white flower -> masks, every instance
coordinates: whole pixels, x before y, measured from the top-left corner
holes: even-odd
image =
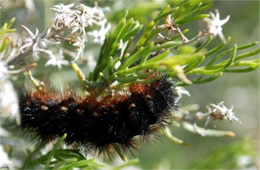
[[[72,28],[71,33],[72,34],[73,34],[78,31],[81,33],[85,34],[85,28],[88,26],[92,26],[93,24],[97,25],[101,25],[106,24],[107,20],[103,12],[107,10],[107,8],[100,8],[96,2],[94,7],[90,7],[83,4],[81,4],[77,5],[73,10],[72,8],[74,7],[74,3],[67,5],[62,4],[56,5],[52,8],[51,9],[55,12],[55,16],[53,28],[57,29],[55,30],[60,30],[64,28],[64,27],[71,28]]]
[[[33,47],[31,46],[35,46],[32,48],[34,49],[37,47],[34,45],[37,40],[39,34],[39,30],[37,29],[36,28],[35,34],[30,31],[26,26],[22,25],[22,26],[28,34],[30,36],[26,38],[23,45],[20,49],[21,50],[19,51],[23,53],[26,49]]]
[[[0,81],[0,111],[1,115],[16,119],[17,124],[20,124],[20,115],[19,111],[18,98],[16,93],[13,87],[11,82],[7,80],[5,81]]]
[[[75,12],[77,17],[73,25],[73,28],[72,33],[77,32],[75,31],[80,30],[81,33],[82,31],[84,35],[85,33],[85,27],[89,26],[90,25],[89,21],[91,17],[90,15],[91,9],[91,8],[86,6],[83,4],[79,4],[76,8],[77,10]]]
[[[96,2],[94,7],[90,7],[80,4],[78,9],[80,9],[83,13],[86,18],[89,25],[92,26],[93,24],[98,25],[104,25],[107,21],[106,17],[105,16],[104,12],[109,10],[109,8],[100,8]]]
[[[121,65],[121,61],[117,61],[114,66],[114,69],[117,70]]]
[[[60,58],[51,58],[46,62],[45,66],[47,66],[51,65],[56,66],[60,69],[61,69],[62,65],[67,65],[70,63],[68,61]]]
[[[72,27],[71,34],[72,35],[77,32],[82,33],[83,36],[86,36],[85,29],[88,25],[88,23],[85,17],[86,16],[76,14],[77,17],[74,20],[71,24],[70,26]]]
[[[85,43],[87,40],[87,35],[85,29],[89,26],[96,25],[100,26],[100,29],[89,32],[89,35],[93,37],[93,41],[96,43],[103,44],[107,33],[111,27],[111,25],[107,24],[107,20],[104,14],[104,12],[108,10],[107,8],[100,8],[96,3],[94,7],[89,7],[82,4],[74,7],[74,3],[66,5],[59,3],[61,4],[56,5],[51,8],[55,13],[54,23],[52,27],[47,30],[47,33],[39,33],[38,28],[34,33],[26,27],[24,25],[23,27],[29,36],[25,40],[21,46],[19,50],[20,53],[31,52],[32,50],[32,54],[35,59],[39,59],[39,53],[42,52],[50,56],[53,56],[53,53],[49,50],[46,49],[51,43],[52,45],[60,43],[62,41],[67,41],[74,42],[73,46],[77,47],[77,54],[74,58],[74,61],[81,57],[84,51],[85,47]],[[67,61],[62,59],[64,57],[51,57],[45,65],[57,65],[60,69],[62,65],[66,65]],[[57,42],[53,42],[48,39],[54,38]]]
[[[240,120],[236,117],[234,112],[233,111],[233,107],[232,105],[230,109],[229,109],[225,106],[223,101],[221,102],[220,103],[216,105],[214,104],[210,104],[208,107],[208,112],[215,115],[215,116],[219,118],[227,120],[225,119],[227,119],[231,121],[234,120],[239,122]]]
[[[48,50],[38,50],[40,51],[47,54],[50,58],[46,63],[45,66],[47,66],[51,65],[56,66],[60,69],[61,69],[62,65],[68,65],[69,63],[68,61],[64,59],[63,52],[61,48],[59,51],[59,54],[54,55],[52,51]]]
[[[227,23],[230,18],[230,15],[228,15],[225,19],[221,20],[220,19],[220,15],[218,10],[217,9],[215,10],[216,16],[214,13],[210,12],[211,18],[212,19],[206,18],[203,20],[207,23],[208,27],[208,32],[213,35],[216,36],[218,35],[224,43],[225,41],[226,43],[226,40],[222,31],[222,26],[226,23]]]
[[[5,62],[0,61],[0,81],[6,78],[8,74],[8,70],[4,63]]]
[[[128,41],[127,41],[124,43],[122,39],[121,39],[119,43],[119,46],[120,54],[119,58],[122,58],[124,53],[125,53],[125,50],[128,44]]]
[[[47,48],[47,45],[50,44],[59,44],[59,42],[53,42],[48,40],[48,39],[41,37],[40,33],[39,35],[39,31],[37,28],[35,34],[30,31],[26,26],[22,25],[22,26],[26,31],[28,33],[29,37],[26,38],[22,47],[21,47],[19,51],[22,53],[24,53],[27,49],[31,49],[33,51],[33,55],[36,59],[40,57],[38,55],[39,49],[41,49]]]
[[[104,11],[107,11],[107,8],[100,8],[96,2],[94,7],[90,7],[83,4],[81,4],[77,5],[73,10],[72,8],[74,7],[74,3],[67,5],[62,4],[56,5],[52,8],[51,9],[55,12],[55,16],[53,28],[57,30],[60,30],[65,28],[63,27],[72,28],[71,33],[71,35],[78,31],[84,35],[85,35],[85,28],[94,24],[97,25],[101,25],[99,26],[106,24],[107,20],[105,16]]]
[[[54,23],[54,28],[57,30],[59,30],[63,28],[63,26],[70,28],[70,24],[72,23],[75,18],[75,11],[71,9],[74,5],[74,3],[67,5],[61,4],[56,5],[52,8],[50,8],[56,12],[55,14]]]
[[[241,123],[241,121],[236,117],[234,112],[233,111],[233,106],[229,109],[225,106],[223,101],[217,104],[210,104],[207,106],[208,112],[203,116],[208,116],[207,120],[205,124],[205,126],[206,128],[208,124],[214,120],[230,120],[230,121],[234,120]]]
[[[191,96],[189,92],[190,91],[187,91],[184,87],[178,86],[174,88],[176,89],[175,90],[177,95],[176,99],[176,103],[181,99],[183,95],[190,96]]]
[[[100,29],[101,30],[95,30],[91,32],[90,32],[87,34],[93,37],[93,42],[96,43],[97,43],[102,45],[106,37],[106,35],[110,29],[111,28],[111,24],[109,22],[105,27],[105,24],[102,25]]]
[[[1,157],[0,162],[0,168],[7,167],[10,165],[11,161],[9,159],[8,155],[4,150],[3,146],[1,144],[0,147],[0,159]]]

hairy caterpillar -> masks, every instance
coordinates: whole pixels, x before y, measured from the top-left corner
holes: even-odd
[[[165,76],[150,84],[134,84],[130,85],[128,93],[117,93],[113,95],[109,95],[99,100],[93,93],[84,98],[76,97],[69,95],[62,97],[58,94],[42,92],[38,91],[26,93],[20,97],[20,110],[22,118],[22,127],[36,133],[46,142],[61,136],[65,133],[68,133],[65,142],[68,144],[76,147],[80,145],[86,147],[87,149],[101,152],[107,150],[111,144],[119,144],[124,148],[128,148],[135,147],[136,142],[132,138],[136,136],[145,136],[150,134],[161,128],[170,121],[170,111],[176,107],[177,97],[178,96],[172,82]]]

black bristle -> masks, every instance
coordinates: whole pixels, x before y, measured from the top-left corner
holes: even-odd
[[[128,95],[126,99],[114,103],[103,105],[99,103],[94,104],[85,100],[79,102],[72,97],[68,97],[62,100],[54,99],[50,97],[36,97],[31,94],[27,94],[20,97],[20,109],[22,117],[22,127],[37,133],[43,140],[47,140],[57,137],[61,137],[64,133],[68,133],[65,140],[67,144],[78,144],[86,146],[88,148],[95,148],[103,151],[107,145],[115,143],[121,144],[124,146],[131,146],[131,142],[134,137],[139,135],[143,136],[149,134],[151,131],[151,126],[156,125],[162,126],[163,123],[166,122],[171,110],[176,106],[176,92],[174,91],[173,84],[164,76],[163,78],[148,85],[142,85],[146,88],[141,92],[133,91]]]

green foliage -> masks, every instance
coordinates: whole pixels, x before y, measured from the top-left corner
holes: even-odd
[[[258,41],[248,44],[239,46],[235,45],[231,49],[223,50],[228,44],[231,37],[227,38],[226,43],[222,43],[209,50],[204,49],[213,41],[213,36],[209,36],[207,40],[200,46],[196,48],[191,39],[189,43],[181,40],[181,34],[176,34],[168,39],[161,41],[156,40],[156,35],[163,31],[159,27],[164,24],[164,18],[170,15],[172,16],[177,27],[183,24],[209,16],[206,14],[200,14],[212,5],[211,1],[182,1],[173,7],[167,6],[156,16],[154,20],[143,26],[133,19],[123,18],[110,36],[108,35],[102,47],[95,70],[91,73],[87,85],[95,87],[107,87],[116,80],[120,84],[124,84],[133,82],[146,83],[151,82],[151,80],[145,80],[152,74],[147,74],[147,69],[152,73],[158,71],[167,73],[174,78],[178,78],[175,83],[182,86],[192,84],[198,84],[210,82],[222,76],[224,72],[246,72],[256,70],[259,66],[259,59],[243,60],[260,53],[259,48],[242,54],[237,55],[237,52],[257,45]],[[127,44],[123,52],[120,57],[120,41]],[[194,50],[189,52],[180,50],[186,46]],[[115,65],[119,62],[122,64],[116,69]],[[186,76],[193,76],[191,81],[186,78]],[[220,60],[230,55],[229,59]],[[140,30],[144,27],[143,31]]]
[[[3,52],[8,45],[10,40],[8,38],[4,38],[5,34],[15,32],[15,29],[11,29],[11,27],[15,21],[15,18],[12,19],[7,23],[4,24],[0,30],[0,53]]]
[[[61,146],[62,143],[66,137],[65,133],[57,142],[54,146],[53,149],[46,154],[42,155],[39,155],[40,150],[43,149],[44,145],[40,145],[36,147],[34,151],[30,152],[25,160],[22,168],[25,169],[39,168],[52,169],[58,169],[62,170],[69,169],[77,168],[90,169],[97,169],[105,166],[101,164],[94,161],[94,159],[87,159],[78,151],[80,150],[68,149],[62,149]]]
[[[25,160],[22,168],[25,169],[40,168],[42,166],[46,169],[58,169],[62,170],[69,169],[77,168],[90,169],[96,169],[105,166],[101,164],[94,161],[94,159],[86,159],[79,151],[79,150],[66,149],[62,149],[61,146],[62,143],[66,137],[65,133],[57,142],[54,146],[53,149],[46,154],[42,155],[39,156],[39,153],[42,148],[43,150],[43,145],[39,145],[39,146],[35,148],[35,150],[28,154],[27,158]],[[34,158],[37,154],[38,158]]]
[[[41,144],[36,147],[33,151],[29,152],[27,157],[26,157],[22,167],[22,169],[37,169],[41,168],[48,169],[53,169],[66,170],[71,169],[78,168],[86,170],[91,170],[103,168],[108,168],[114,170],[119,170],[125,167],[138,163],[138,159],[136,159],[130,160],[123,164],[116,166],[110,166],[106,164],[97,162],[95,159],[89,159],[83,155],[81,154],[79,150],[71,149],[66,149],[62,148],[62,144],[65,139],[67,135],[65,134],[60,138],[58,140],[50,151],[45,154],[40,154],[41,152],[40,151],[44,149],[44,144]]]
[[[256,160],[256,143],[253,142],[248,139],[245,139],[241,141],[233,142],[228,145],[220,147],[221,148],[216,149],[209,153],[199,160],[190,165],[190,168],[194,169],[235,169],[242,168],[238,166],[238,158],[242,156],[248,156],[252,158],[253,159],[252,161]]]

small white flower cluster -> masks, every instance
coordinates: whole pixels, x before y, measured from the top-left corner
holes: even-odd
[[[214,120],[230,120],[230,121],[234,120],[241,123],[241,121],[236,117],[234,112],[233,111],[233,106],[229,109],[225,106],[223,101],[217,104],[209,104],[207,107],[208,111],[207,113],[203,113],[199,112],[197,114],[198,117],[207,117],[206,124],[205,122],[205,127],[207,127],[209,123],[213,121]]]
[[[53,25],[48,29],[46,33],[39,33],[38,28],[34,33],[29,29],[25,26],[23,26],[28,35],[22,43],[19,49],[17,56],[24,53],[28,52],[32,52],[32,55],[35,60],[39,60],[39,53],[43,54],[47,56],[48,60],[45,65],[47,66],[50,65],[56,66],[60,68],[64,65],[68,65],[69,61],[65,60],[63,54],[65,50],[58,46],[56,52],[49,50],[50,46],[60,45],[62,41],[69,41],[77,49],[77,53],[70,52],[69,54],[75,61],[79,59],[82,55],[84,51],[85,47],[85,43],[87,40],[87,36],[92,37],[94,43],[103,44],[105,37],[107,33],[111,28],[111,24],[107,22],[104,12],[110,10],[107,8],[100,8],[96,2],[94,7],[90,7],[83,4],[80,4],[76,6],[72,3],[67,5],[61,4],[56,5],[51,9],[55,12],[54,17]],[[95,29],[91,31],[86,33],[85,29],[92,26],[99,27],[99,29]]]
[[[60,4],[56,5],[52,8],[51,9],[55,12],[54,25],[53,27],[57,30],[67,29],[68,28],[72,28],[72,33],[74,33],[78,31],[83,32],[85,32],[85,27],[96,25],[102,26],[107,24],[107,20],[104,14],[104,12],[110,10],[107,8],[100,8],[96,2],[94,7],[90,7],[83,4],[80,4],[76,6],[73,3],[68,5]],[[75,6],[74,10],[72,8]]]
[[[55,13],[55,15],[54,24],[52,28],[57,31],[62,30],[66,30],[70,29],[71,30],[70,35],[72,36],[76,34],[77,33],[78,35],[76,40],[73,45],[79,50],[75,59],[76,60],[81,56],[85,47],[85,43],[87,40],[87,35],[91,36],[93,38],[93,42],[101,44],[103,44],[104,40],[105,40],[105,36],[110,29],[111,28],[111,24],[107,22],[104,12],[109,10],[109,8],[100,8],[96,2],[94,7],[90,7],[83,4],[80,4],[74,7],[74,3],[68,5],[60,4],[56,5],[52,8],[51,8]],[[93,26],[96,25],[100,27],[100,29],[98,30],[93,30],[93,31],[86,34],[85,30],[87,27],[91,27]],[[49,34],[52,34],[51,31],[48,31]]]

